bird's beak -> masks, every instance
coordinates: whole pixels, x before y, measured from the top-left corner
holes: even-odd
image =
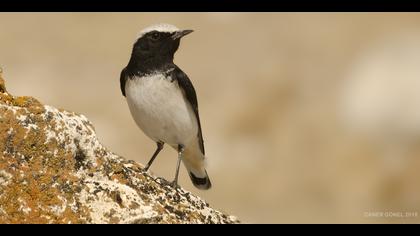
[[[173,40],[179,39],[188,34],[192,33],[194,31],[192,30],[183,30],[175,32],[173,36],[172,37]]]

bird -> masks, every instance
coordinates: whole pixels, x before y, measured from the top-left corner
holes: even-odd
[[[136,37],[128,64],[121,72],[120,79],[120,86],[122,94],[126,99],[131,114],[138,127],[151,139],[157,144],[156,150],[143,170],[147,171],[166,143],[176,150],[178,154],[174,180],[171,182],[171,186],[177,189],[180,165],[181,161],[187,170],[193,185],[197,188],[203,190],[210,189],[212,185],[205,167],[206,163],[204,144],[199,115],[197,96],[193,84],[187,75],[173,62],[175,53],[179,47],[181,38],[193,32],[193,30],[182,30],[171,24],[162,23],[152,25],[142,30]]]

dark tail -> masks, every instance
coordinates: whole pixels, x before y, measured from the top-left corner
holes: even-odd
[[[190,177],[192,182],[196,188],[203,190],[207,190],[211,188],[212,185],[210,180],[208,176],[206,170],[205,173],[205,177],[203,178],[196,177],[190,170],[189,175]]]

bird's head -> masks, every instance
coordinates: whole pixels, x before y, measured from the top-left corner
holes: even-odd
[[[182,37],[194,31],[192,30],[181,30],[174,26],[169,24],[157,24],[148,27],[142,30],[138,35],[135,41],[133,48],[132,56],[136,57],[142,60],[154,59],[165,60],[172,60],[175,53],[179,46],[180,40]]]

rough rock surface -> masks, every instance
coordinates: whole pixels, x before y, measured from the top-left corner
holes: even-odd
[[[213,209],[203,200],[182,189],[174,190],[166,181],[143,172],[140,164],[127,160],[110,152],[99,142],[92,125],[85,116],[44,105],[32,97],[14,97],[6,91],[0,71],[0,223],[238,223],[237,219]]]

